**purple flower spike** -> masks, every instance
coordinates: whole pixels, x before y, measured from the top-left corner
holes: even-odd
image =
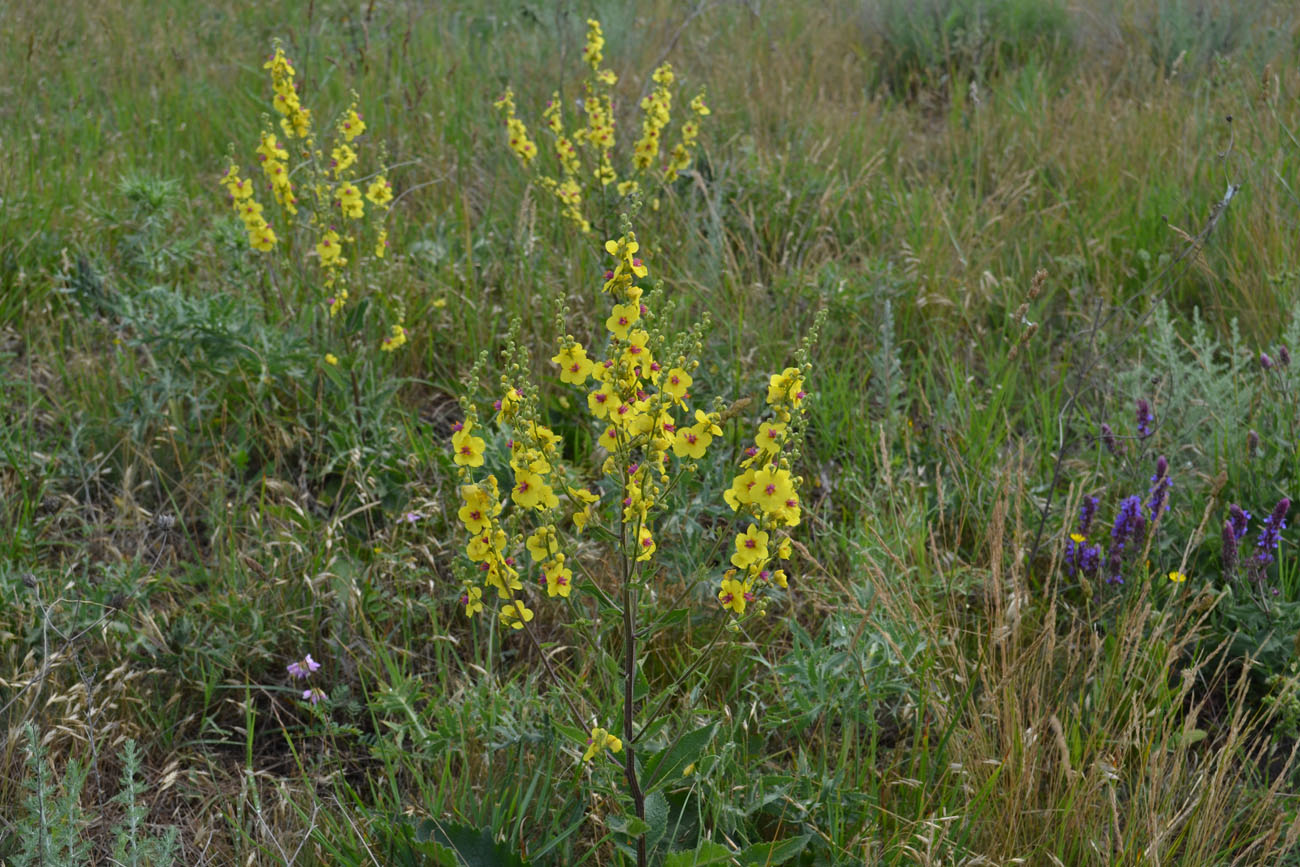
[[[1225,577],[1230,579],[1234,577],[1238,558],[1238,537],[1235,531],[1233,521],[1230,519],[1225,521],[1222,536],[1222,565]]]
[[[1284,345],[1279,347],[1278,354],[1278,360],[1281,366],[1285,367],[1289,367],[1291,359],[1288,348]]]
[[[1144,439],[1151,436],[1154,419],[1149,403],[1144,399],[1138,399],[1136,411],[1137,430],[1140,438]]]
[[[1229,506],[1229,523],[1232,529],[1234,541],[1240,541],[1245,535],[1248,529],[1248,523],[1251,517],[1251,513],[1243,509],[1238,504],[1233,504]]]
[[[1146,520],[1143,515],[1140,497],[1133,495],[1122,501],[1111,532],[1112,541],[1107,560],[1107,583],[1123,583],[1122,574],[1123,565],[1129,544],[1139,542],[1145,534]]]
[[[1165,456],[1161,455],[1156,461],[1156,473],[1150,478],[1153,484],[1149,491],[1150,495],[1148,506],[1150,520],[1154,523],[1163,511],[1167,511],[1169,506],[1167,501],[1171,483],[1168,473],[1168,462]]]
[[[1079,533],[1085,537],[1089,534],[1091,526],[1096,514],[1099,503],[1099,497],[1092,496],[1085,498],[1081,506],[1080,510]]]
[[[1112,428],[1106,423],[1102,423],[1100,427],[1102,442],[1111,454],[1117,456],[1120,454],[1120,445]]]
[[[1255,561],[1261,569],[1274,561],[1275,557],[1273,553],[1277,548],[1280,541],[1280,532],[1287,527],[1285,519],[1292,503],[1289,498],[1283,497],[1277,504],[1271,514],[1265,520],[1256,545]]]
[[[1273,361],[1266,353],[1260,352],[1259,361],[1262,369],[1267,370],[1271,369],[1273,366]]]

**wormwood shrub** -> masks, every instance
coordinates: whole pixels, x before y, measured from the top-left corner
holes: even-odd
[[[702,409],[694,391],[706,321],[674,335],[661,323],[670,320],[661,288],[645,294],[639,284],[648,274],[627,219],[620,237],[604,245],[615,264],[606,273],[602,290],[612,298],[604,351],[594,356],[571,336],[564,336],[553,359],[562,384],[584,389],[589,418],[575,426],[596,425],[590,453],[574,452],[543,420],[540,389],[525,376],[530,367],[526,351],[510,338],[492,420],[507,454],[493,455],[475,397],[462,397],[465,417],[452,434],[453,460],[460,469],[458,517],[469,537],[460,569],[464,611],[470,618],[492,608],[501,626],[526,637],[564,698],[574,725],[557,727],[574,741],[573,755],[592,765],[587,778],[595,794],[623,806],[606,821],[642,865],[668,832],[668,794],[713,741],[719,722],[700,715],[674,723],[662,713],[669,700],[720,659],[725,634],[743,632],[750,618],[764,616],[789,585],[782,563],[792,557],[791,531],[801,523],[800,477],[795,474],[805,428],[807,360],[817,324],[796,353],[797,364],[769,378],[761,421],[723,498],[745,527],[718,535],[732,544],[663,556],[692,533],[679,527],[698,518],[682,513],[698,472],[724,437],[723,425],[741,419],[752,400]],[[688,620],[713,634],[682,672],[647,674],[647,648],[660,633]],[[547,638],[558,631],[567,633],[563,653]],[[470,381],[476,381],[488,359],[482,356]],[[594,482],[583,482],[590,469],[599,470]]]
[[[1036,52],[1051,53],[1070,39],[1070,22],[1065,3],[1034,0],[889,0],[864,6],[858,23],[864,35],[878,52],[877,74],[881,84],[896,93],[907,95],[917,88],[955,78],[986,79],[1003,68],[1026,64]]]
[[[83,809],[81,801],[89,770],[74,760],[66,768],[61,780],[56,778],[36,727],[29,722],[23,729],[26,745],[26,769],[24,809],[19,813],[13,834],[18,848],[9,854],[7,863],[17,867],[80,867],[90,862],[93,838],[88,832],[92,818]],[[161,836],[154,836],[145,825],[147,808],[139,802],[147,787],[139,778],[140,759],[135,740],[127,740],[122,753],[123,767],[120,790],[112,800],[124,810],[111,832],[113,863],[127,867],[164,867],[175,863],[179,829],[170,825]]]
[[[670,63],[661,64],[650,76],[654,87],[640,101],[641,116],[640,133],[630,155],[620,152],[616,130],[617,116],[614,89],[619,80],[613,71],[603,67],[605,38],[599,21],[590,18],[582,58],[589,70],[582,85],[583,96],[571,104],[578,109],[575,117],[559,90],[553,93],[542,113],[542,123],[551,139],[550,158],[539,159],[540,151],[517,112],[513,89],[508,88],[494,104],[505,120],[508,145],[541,186],[555,196],[565,217],[586,234],[591,234],[594,219],[604,230],[611,216],[638,194],[650,195],[675,179],[690,166],[698,143],[701,119],[711,113],[700,90],[690,102],[688,118],[679,124],[677,141],[669,149],[668,142],[677,77]]]

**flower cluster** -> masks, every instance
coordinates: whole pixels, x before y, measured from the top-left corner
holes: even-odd
[[[622,235],[606,241],[605,250],[612,260],[600,279],[610,303],[603,346],[591,349],[565,333],[552,359],[561,384],[582,391],[595,435],[592,468],[599,467],[599,478],[588,487],[576,482],[577,471],[562,464],[562,438],[543,423],[539,392],[525,374],[532,366],[511,332],[503,355],[507,363],[492,410],[493,439],[508,448],[510,482],[476,472],[488,465],[488,438],[480,433],[479,407],[463,398],[464,420],[453,428],[450,453],[459,475],[459,519],[468,534],[460,600],[468,617],[484,611],[496,596],[500,623],[537,641],[530,622],[545,613],[543,606],[567,607],[591,616],[593,599],[623,615],[625,648],[634,646],[639,601],[652,599],[662,542],[659,519],[669,507],[669,495],[723,437],[723,424],[734,411],[701,406],[695,397],[704,324],[670,335],[655,321],[663,292],[642,288],[649,271],[639,255],[641,246],[625,217]],[[779,561],[791,558],[789,530],[800,523],[799,479],[792,474],[804,428],[806,348],[799,364],[769,378],[766,415],[725,500],[751,518],[736,538],[718,598],[725,611],[740,616],[752,602],[761,614],[765,607],[764,588],[789,586]],[[577,584],[574,573],[587,565],[565,541],[570,526],[574,535],[587,532],[609,542],[621,567],[617,590],[586,572]],[[583,759],[624,748],[620,739],[599,726],[592,730]],[[487,358],[484,354],[470,377],[476,381]],[[567,308],[556,319],[563,333]],[[561,396],[560,406],[576,404]]]
[[[538,150],[535,143],[529,138],[526,127],[522,121],[517,117],[513,91],[508,87],[504,94],[494,102],[494,106],[501,112],[506,121],[508,142],[512,151],[527,165],[537,156]]]
[[[319,670],[321,666],[308,652],[303,659],[290,662],[286,667],[291,680],[308,681],[312,674]],[[302,699],[317,705],[326,695],[322,688],[309,686],[303,690]]]
[[[1287,527],[1286,517],[1292,503],[1289,498],[1283,497],[1265,520],[1259,534],[1253,559],[1258,574],[1262,576],[1264,568],[1275,561],[1274,551],[1278,548],[1281,531]]]
[[[744,511],[753,521],[734,540],[735,553],[730,557],[733,568],[725,573],[718,594],[719,601],[736,614],[743,614],[759,589],[772,586],[787,587],[788,581],[785,571],[773,562],[788,560],[792,552],[787,530],[800,524],[801,511],[798,489],[802,480],[791,473],[791,449],[798,441],[797,430],[801,428],[805,405],[804,370],[791,366],[770,378],[765,402],[772,416],[759,424],[753,444],[746,449],[746,456],[724,497],[734,511]]]
[[[1152,486],[1149,490],[1150,499],[1147,505],[1152,525],[1157,522],[1161,514],[1169,509],[1168,496],[1172,484],[1168,474],[1168,461],[1164,455],[1158,457],[1156,464],[1156,472],[1151,478]]]
[[[274,94],[273,99],[273,106],[281,116],[280,126],[288,138],[305,138],[310,134],[311,112],[301,106],[295,79],[295,69],[278,44],[272,58],[262,67],[270,70]]]
[[[233,208],[243,222],[248,235],[249,244],[253,249],[263,252],[268,252],[274,247],[278,239],[274,231],[263,215],[263,207],[255,198],[251,180],[241,177],[239,167],[232,160],[223,174],[220,183],[226,188]]]
[[[633,145],[630,164],[623,176],[615,169],[613,154],[616,142],[614,88],[619,80],[613,71],[603,67],[605,39],[599,21],[589,18],[582,60],[590,71],[584,83],[583,97],[575,102],[579,115],[571,130],[565,125],[565,101],[559,92],[553,93],[542,114],[542,124],[554,139],[555,176],[537,170],[537,183],[556,197],[563,214],[585,234],[592,232],[592,224],[583,207],[587,200],[604,201],[601,191],[613,183],[620,198],[640,193],[643,183],[652,179],[662,183],[670,183],[689,167],[699,143],[700,119],[711,113],[701,91],[689,103],[690,116],[680,126],[680,138],[661,163],[665,131],[671,122],[676,76],[670,64],[663,64],[651,74],[655,89],[639,102],[642,111],[641,136]],[[517,112],[513,90],[509,89],[494,103],[505,121],[508,145],[527,169],[532,169],[540,151]]]
[[[241,176],[239,167],[232,157],[221,180],[248,233],[251,248],[268,254],[280,241],[272,222],[280,226],[291,250],[312,252],[320,274],[311,284],[322,288],[325,304],[332,318],[349,302],[348,286],[359,264],[384,258],[389,244],[382,222],[393,199],[392,186],[382,171],[360,176],[359,139],[368,129],[355,100],[336,122],[327,142],[318,140],[312,113],[301,104],[295,68],[278,43],[270,60],[263,66],[270,71],[273,107],[280,116],[279,129],[292,145],[285,143],[271,125],[263,129],[256,152],[266,186],[279,212],[278,218],[269,217],[254,195],[252,180]],[[383,337],[381,348],[391,352],[407,339],[400,305],[391,304],[396,322]],[[371,205],[373,228],[366,228],[367,202]],[[295,243],[295,236],[311,239],[305,244]]]
[[[1138,434],[1140,439],[1145,439],[1151,436],[1153,432],[1153,425],[1155,420],[1148,401],[1144,399],[1138,399],[1136,403],[1136,423]]]
[[[1146,520],[1143,514],[1141,499],[1135,494],[1122,501],[1111,532],[1111,542],[1107,556],[1106,581],[1111,584],[1124,584],[1122,573],[1124,561],[1138,543],[1144,538],[1146,530]]]
[[[1099,498],[1093,496],[1085,498],[1080,508],[1080,516],[1076,532],[1071,534],[1066,544],[1065,561],[1068,574],[1072,577],[1080,573],[1090,577],[1095,575],[1100,564],[1101,546],[1096,544],[1088,545],[1088,538],[1099,504]]]

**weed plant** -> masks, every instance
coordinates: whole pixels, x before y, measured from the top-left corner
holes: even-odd
[[[1299,864],[1295,556],[1299,80],[1290,49],[1300,31],[1294,8],[1271,0],[1221,10],[1193,2],[675,5],[54,3],[0,6],[0,861],[191,864]],[[738,497],[763,470],[798,477],[798,524]],[[755,427],[790,412],[789,444],[747,468]],[[815,384],[816,400],[768,408],[770,373]],[[595,393],[629,408],[627,427],[592,415]],[[467,529],[461,509],[478,503],[496,524]],[[658,371],[622,361],[639,346],[663,365]]]

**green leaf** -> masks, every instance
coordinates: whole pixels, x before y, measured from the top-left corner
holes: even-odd
[[[490,828],[485,827],[479,830],[467,825],[440,822],[427,818],[417,826],[415,837],[417,841],[431,840],[451,850],[455,855],[458,863],[464,867],[528,867],[528,863],[505,844],[496,842]]]
[[[645,799],[644,808],[645,818],[649,828],[646,837],[646,843],[648,848],[657,844],[663,837],[667,828],[669,810],[667,801],[662,792],[653,792]]]
[[[613,815],[608,817],[608,824],[612,831],[635,838],[639,837],[651,830],[651,826],[644,820],[634,816]]]
[[[670,779],[684,768],[695,762],[712,741],[718,728],[718,723],[714,722],[683,735],[666,749],[650,757],[645,764],[645,789],[649,791],[665,780]]]
[[[707,841],[700,844],[694,852],[679,852],[667,854],[663,863],[665,867],[714,867],[714,865],[729,865],[731,861],[731,851],[724,846],[717,843]]]
[[[741,864],[747,867],[765,867],[782,864],[802,852],[810,838],[809,834],[797,837],[769,843],[755,844],[742,851],[738,857]]]

